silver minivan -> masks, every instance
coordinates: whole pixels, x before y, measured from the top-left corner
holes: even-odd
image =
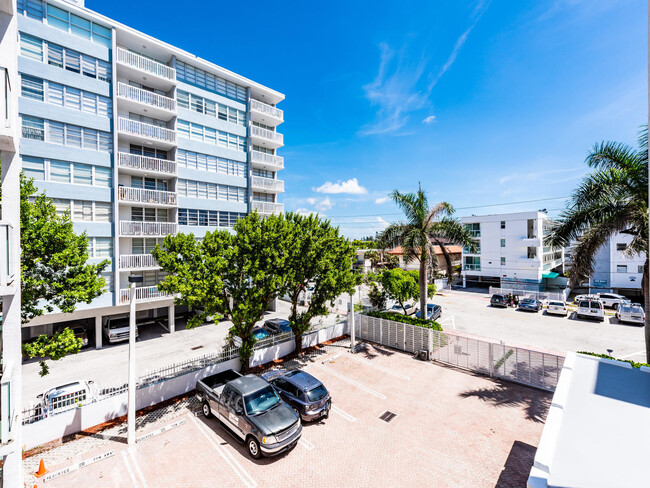
[[[578,308],[576,313],[577,319],[584,318],[589,318],[596,319],[600,321],[604,321],[604,307],[602,301],[599,299],[589,298],[591,299],[584,299],[578,302]]]

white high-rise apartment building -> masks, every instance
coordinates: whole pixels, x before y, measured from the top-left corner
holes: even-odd
[[[461,221],[476,239],[477,251],[470,254],[467,249],[463,249],[462,260],[462,277],[465,286],[491,286],[515,289],[540,291],[548,287],[563,286],[556,280],[563,271],[563,250],[555,250],[543,245],[543,238],[548,232],[549,221],[546,213],[542,211],[462,217]]]
[[[276,107],[285,95],[85,8],[82,1],[19,0],[13,5],[18,33],[5,42],[12,46],[18,76],[12,83],[12,95],[18,99],[17,120],[12,121],[13,127],[19,126],[19,153],[24,171],[55,203],[60,212],[69,211],[77,232],[87,231],[92,263],[108,258],[113,263],[104,275],[107,283],[106,293],[88,305],[81,304],[74,314],[50,314],[37,318],[22,328],[22,340],[44,333],[49,334],[64,322],[81,321],[95,337],[97,348],[102,346],[102,318],[127,311],[130,297],[128,275],[142,275],[145,281],[136,290],[139,315],[169,316],[172,332],[174,311],[173,299],[156,289],[163,275],[150,252],[165,235],[183,232],[202,237],[208,230],[231,229],[237,220],[253,210],[265,215],[284,211],[277,198],[284,190],[284,182],[277,177],[285,162],[276,152],[283,146],[283,135],[276,130],[283,121],[283,111]]]

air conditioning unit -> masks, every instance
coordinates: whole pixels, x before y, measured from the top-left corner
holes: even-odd
[[[419,359],[423,361],[429,361],[430,359],[430,354],[428,350],[424,349],[419,352]]]

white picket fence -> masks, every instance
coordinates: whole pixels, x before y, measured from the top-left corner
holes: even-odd
[[[530,349],[506,345],[451,332],[442,332],[422,327],[355,313],[355,332],[357,338],[366,340],[416,354],[424,350],[428,351],[432,360],[495,377],[501,378],[553,392],[557,384],[564,360],[564,356]]]

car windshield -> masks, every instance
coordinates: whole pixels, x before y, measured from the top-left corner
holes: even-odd
[[[627,306],[623,306],[622,308],[621,306],[621,311],[625,313],[632,313],[643,314],[643,310],[641,307]]]
[[[306,392],[306,396],[309,401],[314,402],[320,400],[326,396],[327,394],[327,390],[322,384]]]
[[[598,309],[602,308],[600,303],[596,301],[592,301],[591,304],[591,308],[594,309]]]
[[[534,303],[534,299],[524,298],[526,299],[523,299],[521,303],[524,304],[530,304]]]
[[[589,308],[589,301],[582,301],[579,303],[579,307],[588,308]]]
[[[250,415],[256,415],[265,411],[275,406],[280,402],[280,398],[272,387],[269,386],[265,388],[245,397],[244,399],[246,411]]]
[[[549,302],[549,305],[558,306],[564,307],[563,306],[565,305],[561,302]]]
[[[127,318],[122,318],[124,319],[111,320],[108,325],[109,329],[129,328],[129,319]]]

